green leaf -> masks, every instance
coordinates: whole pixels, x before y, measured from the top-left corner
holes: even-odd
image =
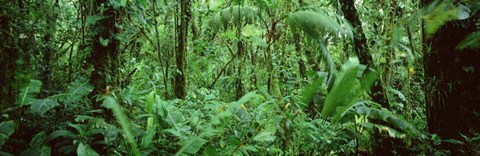
[[[216,14],[215,15],[210,22],[210,24],[215,32],[222,28],[225,29],[232,25],[237,27],[241,27],[243,25],[247,23],[251,23],[255,20],[258,15],[258,13],[257,8],[250,6],[240,6],[236,5],[236,6],[229,7],[222,10]]]
[[[296,11],[298,12],[291,13],[288,18],[288,22],[291,27],[294,31],[300,30],[304,31],[308,35],[316,39],[319,39],[323,38],[325,34],[330,34],[333,36],[338,36],[337,34],[342,33],[340,34],[346,35],[352,39],[353,39],[353,35],[351,26],[344,20],[338,16],[333,15],[329,15],[325,13],[320,12],[308,11]]]
[[[140,153],[138,149],[137,150],[137,145],[136,143],[130,127],[130,122],[125,114],[122,109],[122,108],[116,101],[113,97],[109,96],[108,96],[104,99],[103,104],[103,106],[107,108],[112,110],[113,113],[123,130],[125,134],[126,138],[132,149],[134,155],[136,156],[140,156]]]
[[[34,99],[33,96],[38,93],[39,93],[42,85],[41,81],[32,79],[27,87],[21,89],[20,93],[19,98],[17,101],[17,102],[20,106],[32,104],[30,103],[33,102]]]
[[[321,113],[322,117],[328,117],[333,116],[336,111],[336,107],[348,105],[353,99],[352,95],[352,91],[355,87],[355,85],[359,84],[359,80],[357,79],[357,75],[359,66],[358,62],[354,62],[350,61],[342,66],[342,70],[338,73],[337,72],[337,77],[334,85],[331,90],[326,96],[324,106]]]
[[[93,87],[89,82],[89,80],[82,78],[78,79],[77,79],[73,82],[67,87],[68,102],[72,103],[80,101],[83,97],[87,95],[91,92],[93,91]]]
[[[109,39],[103,39],[101,36],[99,39],[100,44],[105,47],[108,46],[109,42]]]
[[[33,113],[37,113],[41,115],[42,115],[46,112],[55,107],[59,105],[59,103],[51,99],[36,99],[33,102],[32,106],[31,104],[31,110]]]
[[[46,135],[45,131],[40,131],[42,132],[37,133],[32,139],[29,144],[31,146],[29,147],[35,148],[39,148],[43,146],[44,144],[45,146]]]
[[[251,39],[254,44],[263,48],[267,48],[268,45],[267,44],[265,40],[264,39],[257,36],[252,36]]]
[[[203,152],[202,156],[218,156],[219,154],[216,149],[216,147],[215,149],[212,145],[208,145],[210,146],[207,146]]]
[[[86,145],[82,143],[81,142],[77,148],[77,155],[80,156],[99,156],[99,154],[95,151],[88,145]]]
[[[480,48],[480,31],[477,31],[470,34],[462,41],[458,44],[456,48],[459,49],[463,49],[467,48],[478,49]]]
[[[312,99],[314,94],[315,94],[317,90],[321,85],[323,82],[325,77],[321,76],[313,80],[313,82],[305,87],[301,95],[301,102],[300,107],[303,111],[305,109]]]
[[[5,121],[0,123],[0,148],[4,145],[10,136],[15,132],[16,128],[16,124],[12,121]]]
[[[181,143],[182,147],[181,146],[180,150],[174,155],[177,156],[183,153],[193,154],[197,153],[200,148],[208,141],[202,138],[201,139],[202,135],[196,137],[194,137],[187,140]]]
[[[63,137],[74,140],[73,139],[77,138],[77,135],[74,133],[70,131],[66,130],[57,130],[51,133],[47,136],[46,141],[48,142],[55,139],[59,137]]]
[[[42,146],[41,148],[36,151],[38,151],[37,155],[40,156],[50,156],[51,154],[51,148],[48,146]]]
[[[265,141],[274,141],[276,137],[273,133],[269,132],[262,132],[258,134],[253,138],[253,140],[262,142]]]
[[[435,2],[431,4],[425,9],[423,18],[425,22],[426,29],[425,29],[427,39],[432,37],[444,24],[452,20],[453,20],[457,19],[459,15],[458,10],[451,1],[443,1],[441,2]]]
[[[96,22],[103,19],[105,17],[103,16],[98,15],[94,15],[92,16],[87,16],[86,20],[86,24],[87,26],[96,24]]]
[[[373,71],[361,70],[366,68],[362,65],[360,65],[358,59],[354,58],[350,58],[348,62],[343,65],[340,71],[336,74],[336,79],[332,88],[326,96],[324,106],[321,113],[322,117],[326,118],[329,117],[333,117],[333,122],[339,121],[342,116],[356,104],[359,104],[359,97],[369,90],[375,79],[376,75]]]
[[[364,106],[360,106],[362,107],[358,107],[355,109],[358,114],[368,116],[369,118],[384,122],[389,124],[389,126],[398,130],[413,137],[418,137],[422,136],[420,131],[416,129],[416,127],[411,124],[398,116],[385,109],[377,109]]]
[[[154,107],[155,91],[153,91],[149,93],[146,98],[146,107],[145,105],[146,109],[145,107],[147,113],[150,114],[152,114],[154,110],[152,109],[154,109],[153,105]]]

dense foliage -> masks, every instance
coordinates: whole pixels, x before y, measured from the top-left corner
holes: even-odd
[[[480,2],[468,0],[385,0],[381,1],[363,0],[91,0],[0,0],[0,128],[0,155],[242,155],[480,155],[480,96],[479,62],[474,60],[480,56]]]

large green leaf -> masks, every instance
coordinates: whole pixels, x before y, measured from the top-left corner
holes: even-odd
[[[36,99],[33,102],[32,106],[31,104],[31,110],[33,113],[37,113],[41,115],[53,108],[59,105],[59,103],[51,99]]]
[[[329,117],[333,117],[333,122],[339,121],[341,117],[357,103],[360,101],[359,97],[369,90],[375,79],[376,75],[373,71],[365,70],[365,66],[360,64],[357,58],[350,58],[348,62],[343,65],[340,71],[336,75],[336,79],[332,88],[326,96],[324,106],[321,113],[322,117],[326,118]]]
[[[21,89],[20,94],[18,97],[17,103],[21,106],[31,104],[33,102],[34,98],[33,96],[38,93],[39,93],[42,85],[41,81],[32,79],[27,87]]]
[[[89,93],[93,91],[93,87],[89,82],[87,79],[81,78],[82,79],[77,79],[73,82],[67,87],[68,93],[74,100],[75,101],[79,101],[76,99],[78,99],[89,94]]]
[[[326,118],[334,115],[336,108],[340,106],[345,106],[353,100],[352,91],[360,81],[357,79],[358,67],[359,67],[358,60],[353,62],[351,58],[350,62],[343,65],[341,71],[337,75],[334,85],[331,90],[326,96],[324,106],[322,110],[321,115]]]
[[[16,128],[16,124],[12,121],[5,121],[1,123],[0,124],[0,149],[3,146],[10,136],[14,133]]]

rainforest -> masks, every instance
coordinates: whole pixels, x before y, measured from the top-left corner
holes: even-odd
[[[480,9],[480,1],[476,0],[0,0],[0,156],[25,156],[76,155],[80,156],[125,155],[141,156],[146,155],[200,155],[204,156],[231,155],[341,155],[480,155],[480,68]]]

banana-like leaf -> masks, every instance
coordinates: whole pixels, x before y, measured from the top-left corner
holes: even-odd
[[[68,102],[70,102],[71,103],[80,101],[83,97],[87,95],[91,92],[93,91],[93,87],[89,82],[87,79],[76,79],[75,81],[70,84],[67,88]]]
[[[351,59],[348,63],[344,64],[341,71],[337,73],[337,77],[333,87],[331,91],[327,94],[323,108],[321,114],[324,118],[334,116],[337,107],[344,107],[352,101],[352,90],[359,84],[359,80],[357,79],[357,75],[359,67],[358,60],[356,62]]]
[[[51,99],[35,99],[32,104],[30,109],[33,113],[37,113],[41,115],[45,114],[44,113],[57,106],[60,105],[58,102]]]
[[[34,98],[33,96],[38,93],[39,93],[42,85],[41,81],[32,79],[27,87],[21,89],[20,94],[18,97],[17,103],[21,106],[31,104],[33,102]]]
[[[0,148],[5,144],[9,137],[14,133],[16,128],[16,124],[12,121],[5,121],[1,123],[0,124]]]
[[[375,79],[376,75],[373,71],[365,70],[365,66],[360,64],[359,63],[358,59],[350,58],[348,62],[343,65],[340,72],[337,73],[337,76],[333,86],[329,93],[326,96],[324,106],[321,113],[322,117],[326,118],[329,117],[333,117],[333,122],[336,122],[340,120],[342,116],[356,104],[359,102],[359,97],[369,90]]]

